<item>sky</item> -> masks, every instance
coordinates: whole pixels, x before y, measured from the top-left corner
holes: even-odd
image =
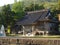
[[[14,0],[0,0],[0,6],[1,6],[14,3]],[[18,1],[20,0],[16,0]]]

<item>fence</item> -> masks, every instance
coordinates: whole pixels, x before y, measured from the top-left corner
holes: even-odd
[[[60,45],[60,38],[18,38],[10,37],[12,38],[6,37],[0,37],[0,45]]]

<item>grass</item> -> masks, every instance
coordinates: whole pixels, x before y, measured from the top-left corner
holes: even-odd
[[[39,35],[41,36],[36,36],[30,37],[32,36],[26,36],[22,38],[60,38],[60,36],[56,35],[57,36],[53,35],[55,36],[43,36]]]
[[[30,36],[24,36],[20,34],[9,34],[8,36],[12,37],[16,37],[27,38],[60,38],[60,35],[42,35]]]
[[[60,35],[42,35],[30,36],[24,36],[21,34],[8,34],[7,37],[16,37],[27,38],[60,38]]]

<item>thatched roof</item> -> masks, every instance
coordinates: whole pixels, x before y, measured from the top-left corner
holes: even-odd
[[[38,21],[42,21],[47,20],[50,15],[49,13],[51,12],[48,10],[37,10],[39,11],[35,11],[27,12],[27,15],[23,16],[25,17],[17,21],[17,25],[27,25],[32,24]]]

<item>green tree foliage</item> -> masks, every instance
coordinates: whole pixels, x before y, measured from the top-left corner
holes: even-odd
[[[30,6],[26,7],[25,6],[25,11],[32,11],[44,9],[44,6],[43,5],[35,4],[31,4]]]
[[[51,3],[50,7],[51,11],[53,17],[58,18],[58,15],[56,14],[60,13],[60,0],[55,4],[53,6]]]
[[[2,14],[0,12],[0,24],[2,24]]]
[[[59,12],[58,9],[58,3],[57,2],[51,3],[53,2],[46,2],[44,3],[43,3],[45,8],[48,9],[50,9],[51,13],[53,17],[57,18],[57,13]],[[52,1],[53,1],[54,0],[52,0]]]
[[[51,5],[51,11],[55,13],[55,14],[59,13],[60,9],[60,0],[58,0],[58,2],[54,4],[56,5]]]
[[[2,19],[4,20],[2,21],[5,26],[12,24],[13,18],[15,18],[13,16],[14,15],[14,12],[11,11],[10,5],[6,5],[2,7],[2,11],[1,10],[2,14],[1,15],[2,15]],[[3,22],[4,21],[4,22]]]
[[[16,12],[15,13],[15,17],[14,15],[15,20],[22,18],[24,15],[23,5],[22,2],[17,2],[13,4],[12,7],[12,11]]]
[[[58,0],[57,9],[57,13],[59,13],[60,15],[60,0]]]

